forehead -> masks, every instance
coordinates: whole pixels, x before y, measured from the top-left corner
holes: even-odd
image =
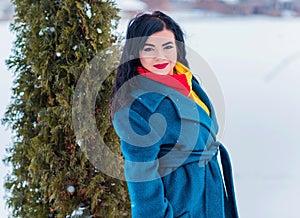
[[[175,37],[173,32],[169,30],[163,29],[165,30],[163,30],[159,32],[153,33],[155,34],[150,35],[146,41],[146,43],[154,44],[167,42],[171,41],[173,42],[175,41]]]

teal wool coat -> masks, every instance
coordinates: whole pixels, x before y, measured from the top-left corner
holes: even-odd
[[[171,88],[142,76],[138,76],[120,89],[115,98],[113,124],[121,142],[121,149],[125,160],[124,169],[131,202],[132,218],[238,218],[230,161],[228,154],[222,144],[215,139],[218,131],[218,126],[214,110],[207,95],[196,81],[192,80],[192,87],[199,97],[208,107],[210,111],[210,116],[198,105],[194,101]],[[220,153],[224,179],[223,179],[217,159],[217,153]]]

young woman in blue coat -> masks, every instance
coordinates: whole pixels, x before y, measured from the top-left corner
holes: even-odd
[[[159,11],[140,14],[130,21],[127,31],[125,44],[113,89],[111,104],[113,125],[121,141],[121,149],[124,156],[124,170],[130,196],[132,217],[139,218],[237,218],[238,214],[236,205],[231,168],[229,157],[223,145],[216,140],[218,126],[214,110],[208,97],[194,77],[189,69],[182,30],[176,22],[165,14]],[[222,174],[217,159],[218,152],[221,156]]]

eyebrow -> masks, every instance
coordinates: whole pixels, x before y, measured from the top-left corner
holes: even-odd
[[[165,46],[171,44],[173,45],[173,42],[170,41],[170,42],[165,43],[161,46]]]
[[[174,43],[170,41],[168,42],[167,42],[161,45],[164,46],[171,44],[173,45]],[[148,46],[155,47],[155,45],[147,43],[143,46]]]

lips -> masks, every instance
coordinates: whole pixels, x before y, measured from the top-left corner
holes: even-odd
[[[164,63],[162,64],[157,64],[153,66],[158,69],[163,69],[167,67],[168,65],[168,63]]]

